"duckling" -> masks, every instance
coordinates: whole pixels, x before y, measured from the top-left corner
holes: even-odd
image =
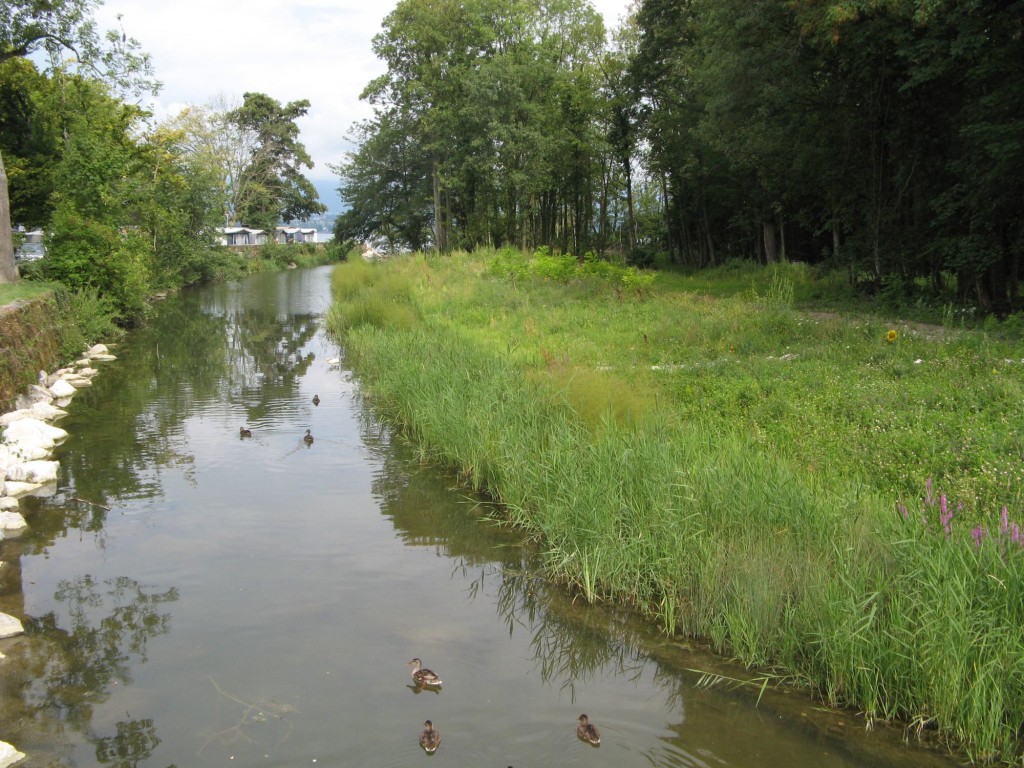
[[[444,683],[436,673],[428,669],[422,668],[422,663],[419,658],[415,658],[407,664],[415,666],[411,673],[413,679],[417,686],[430,686],[439,687]]]
[[[307,446],[313,444],[314,440],[313,436],[311,434],[311,430],[307,428],[305,436],[301,439],[303,439]]]
[[[441,743],[441,738],[439,733],[433,726],[430,720],[424,721],[424,729],[419,738],[419,745],[428,753],[434,753]]]
[[[316,393],[312,399],[314,406],[318,406],[320,402],[320,398],[319,397]]]
[[[579,715],[579,724],[577,727],[577,734],[578,738],[595,746],[600,744],[601,739],[600,734],[596,727],[589,722],[589,717],[585,714]]]
[[[240,431],[239,432],[240,438],[248,438],[252,436],[251,430],[244,427],[240,427]]]

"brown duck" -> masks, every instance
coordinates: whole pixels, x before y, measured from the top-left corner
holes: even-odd
[[[441,743],[441,738],[439,733],[433,726],[431,720],[426,720],[424,724],[424,729],[419,738],[419,745],[428,753],[434,753]]]
[[[601,739],[599,731],[594,725],[589,722],[589,717],[585,714],[579,715],[579,724],[577,727],[577,734],[578,738],[595,746],[600,744]]]
[[[440,687],[443,683],[442,679],[434,672],[428,669],[422,668],[422,661],[418,658],[414,658],[408,664],[415,666],[411,673],[413,679],[417,686],[427,686]]]

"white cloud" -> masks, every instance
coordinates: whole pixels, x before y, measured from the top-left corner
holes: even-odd
[[[371,41],[395,3],[371,4],[361,0],[302,0],[286,3],[276,0],[180,0],[158,3],[153,0],[107,0],[97,13],[100,29],[116,28],[119,24],[152,55],[157,76],[165,86],[151,106],[158,119],[175,113],[188,104],[203,104],[220,95],[239,101],[247,90],[264,93],[283,103],[306,99],[312,104],[306,117],[300,120],[301,138],[316,163],[308,175],[314,179],[333,179],[328,163],[337,163],[351,146],[344,139],[353,122],[370,117],[370,108],[357,97],[371,80],[384,72],[384,65],[373,56]],[[597,0],[594,4],[611,28],[625,11],[629,0]]]

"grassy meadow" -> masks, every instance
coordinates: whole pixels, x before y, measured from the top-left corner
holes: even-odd
[[[707,638],[718,651],[810,686],[828,703],[854,707],[870,719],[899,720],[937,735],[974,759],[1021,763],[1024,720],[1024,540],[1021,536],[1024,402],[1024,350],[1010,322],[972,331],[947,324],[930,326],[804,308],[833,288],[802,264],[767,269],[735,265],[693,276],[645,273],[600,261],[495,251],[440,258],[411,256],[371,265],[358,259],[336,267],[330,321],[377,412],[402,428],[425,459],[452,466],[473,486],[501,502],[494,513],[536,540],[549,576],[588,599],[628,603],[670,632]]]

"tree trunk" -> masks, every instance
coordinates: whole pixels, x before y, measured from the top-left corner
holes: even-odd
[[[636,227],[632,185],[633,184],[630,159],[626,158],[624,162],[625,178],[626,183],[625,187],[627,211],[627,245],[628,253],[632,254],[636,246]]]
[[[445,228],[444,215],[442,208],[440,177],[436,154],[432,159],[433,209],[434,207],[434,244],[435,250],[439,253],[443,252],[447,250],[447,233]]]
[[[11,231],[10,212],[7,177],[3,162],[2,155],[0,155],[0,284],[7,283],[13,283],[18,281],[18,271],[14,261],[14,257]]]
[[[775,263],[778,258],[777,253],[775,229],[774,224],[769,221],[762,221],[764,243],[766,262],[769,264]]]
[[[784,222],[780,214],[778,218],[778,224],[780,236],[780,260],[784,263],[788,261],[786,248],[786,244]]]

